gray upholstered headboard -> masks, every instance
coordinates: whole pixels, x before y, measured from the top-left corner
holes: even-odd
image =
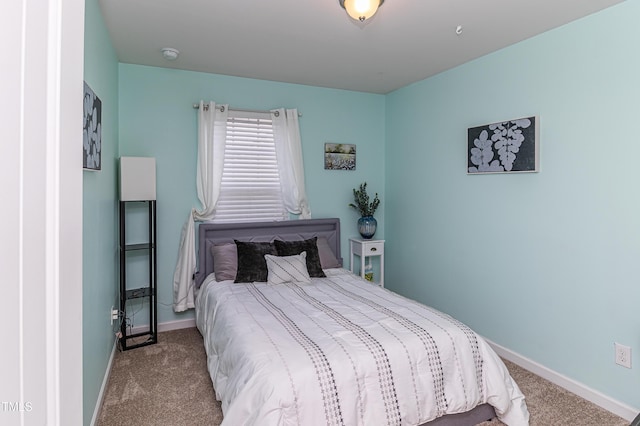
[[[340,222],[338,218],[329,218],[327,219],[312,219],[275,222],[243,223],[215,224],[211,223],[201,223],[199,227],[199,257],[198,270],[195,275],[195,284],[198,289],[206,277],[214,271],[213,258],[211,252],[211,247],[216,244],[227,243],[235,240],[244,241],[272,241],[276,239],[287,241],[305,240],[315,237],[325,237],[338,260],[342,265],[340,233]]]

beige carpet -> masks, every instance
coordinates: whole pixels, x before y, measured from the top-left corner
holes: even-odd
[[[206,358],[202,338],[196,328],[159,333],[159,344],[116,353],[97,426],[188,425],[219,425],[223,419],[220,404],[216,401],[213,387],[206,368]],[[530,426],[629,426],[628,422],[521,368],[509,362],[505,363],[523,392],[531,415]],[[481,424],[485,426],[499,426],[501,422],[495,420]]]
[[[116,353],[97,426],[188,425],[219,425],[223,419],[220,403],[216,400],[211,380],[207,371],[203,340],[196,328],[186,329],[160,333],[157,344]]]

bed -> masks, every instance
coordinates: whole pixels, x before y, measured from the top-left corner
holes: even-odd
[[[340,223],[338,219],[311,219],[282,222],[231,224],[201,224],[199,228],[199,267],[196,276],[196,322],[205,344],[208,370],[223,411],[225,425],[396,425],[474,425],[497,416],[506,425],[527,425],[529,416],[523,396],[500,359],[484,340],[464,324],[443,313],[367,282],[343,268],[340,250]],[[264,264],[245,275],[247,264],[247,251],[266,259],[268,281],[249,282],[263,272]],[[234,282],[231,267],[236,267],[240,283]],[[236,249],[235,263],[225,256]],[[323,269],[317,272],[318,255]]]

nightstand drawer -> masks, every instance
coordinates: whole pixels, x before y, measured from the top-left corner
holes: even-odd
[[[364,245],[363,249],[363,253],[365,256],[370,255],[382,254],[384,250],[384,243],[382,242],[371,242],[373,243],[368,243]]]

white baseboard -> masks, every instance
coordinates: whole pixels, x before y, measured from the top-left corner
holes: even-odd
[[[161,323],[158,324],[158,332],[161,332],[181,329],[190,328],[196,328],[196,322],[195,318],[190,318],[192,319],[179,320]]]
[[[158,323],[158,332],[162,332],[175,330],[188,328],[192,328],[196,327],[196,321],[194,317],[190,319],[180,320]],[[145,331],[149,330],[149,325],[141,325],[132,328],[130,334],[134,334]]]
[[[96,404],[94,408],[94,412],[90,424],[91,426],[95,425],[100,414],[102,406],[104,395],[109,379],[111,371],[113,361],[117,348],[117,339],[118,338],[114,339],[114,343],[108,363],[103,381],[97,398]]]
[[[499,345],[485,338],[485,339],[499,356],[555,384],[608,411],[621,417],[626,420],[631,421],[635,418],[640,410],[629,406],[587,386],[550,369],[513,351]]]

